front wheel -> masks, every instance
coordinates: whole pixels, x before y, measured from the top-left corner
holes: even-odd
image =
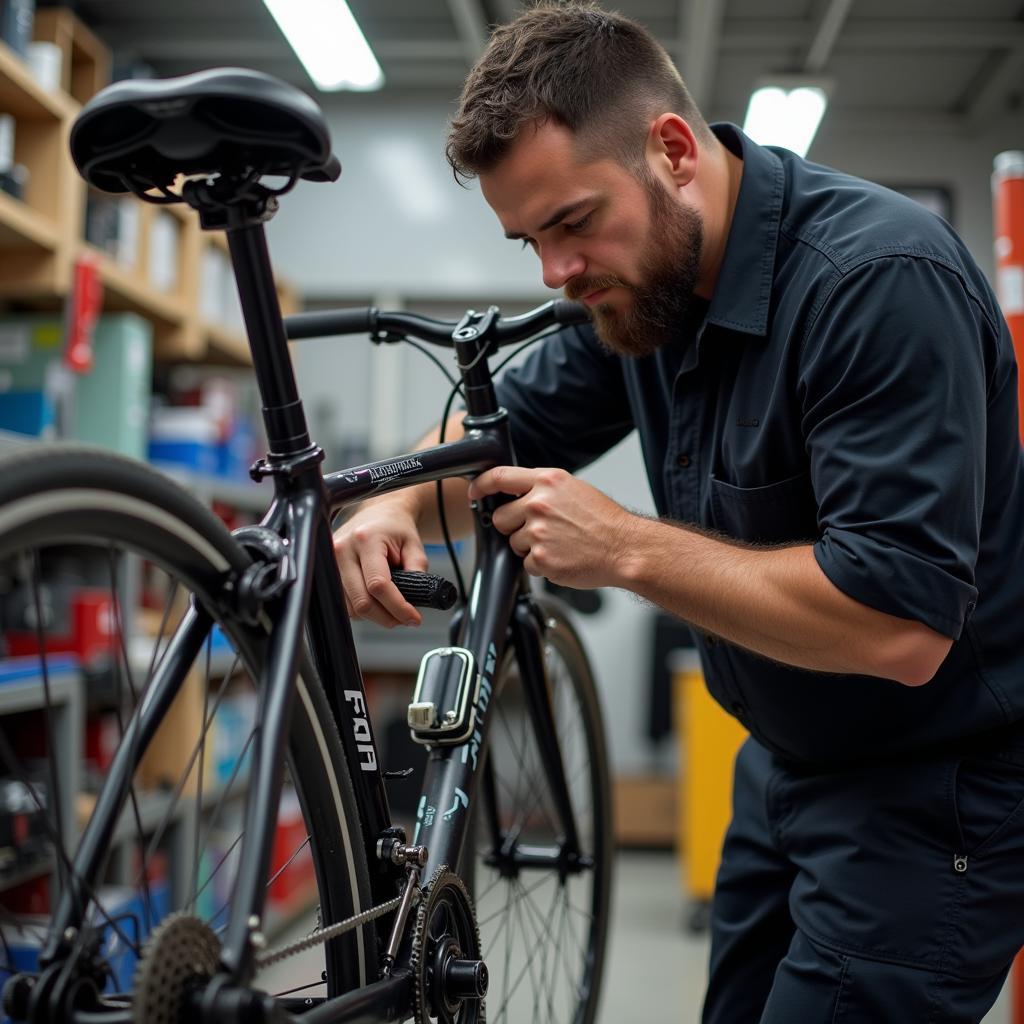
[[[562,832],[524,695],[521,669],[513,650],[506,659],[492,703],[490,741],[462,866],[475,900],[483,954],[491,976],[486,1011],[490,1023],[531,1021],[553,1024],[591,1024],[596,1016],[609,917],[612,862],[611,796],[602,718],[593,676],[577,635],[557,604],[544,601],[544,657],[551,708],[579,836],[581,863],[569,870],[544,855],[558,850]]]

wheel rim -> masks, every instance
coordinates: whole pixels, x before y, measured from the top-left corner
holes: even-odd
[[[141,544],[104,538],[90,545],[42,522],[31,530],[37,541],[25,548],[22,529],[16,550],[0,538],[0,604],[5,640],[26,675],[23,689],[35,688],[38,708],[0,718],[0,770],[9,780],[6,795],[20,798],[30,842],[21,844],[16,860],[0,868],[1,984],[16,967],[27,967],[47,935],[46,913],[66,886],[86,807],[148,686],[196,582],[140,554]],[[120,811],[116,836],[96,877],[79,880],[88,903],[70,948],[77,963],[92,961],[106,973],[99,986],[108,1000],[130,990],[147,935],[174,909],[193,914],[222,936],[232,904],[232,889],[243,845],[242,818],[246,780],[256,729],[256,687],[240,653],[238,630],[215,629],[204,645],[167,717],[142,760]],[[307,821],[310,803],[322,804],[321,793],[301,792],[306,760],[286,772],[268,884],[267,915],[253,930],[272,933],[285,925],[308,932],[317,925],[324,870],[315,860]],[[336,977],[335,963],[321,946],[304,984],[290,989],[314,996],[325,993],[324,972]],[[85,774],[66,764],[74,755],[77,708],[90,723]],[[92,629],[83,662],[59,652],[82,643]],[[89,706],[75,696],[85,664]],[[27,910],[43,910],[43,917],[26,923]],[[256,975],[255,985],[283,994]],[[145,608],[134,609],[140,594]]]

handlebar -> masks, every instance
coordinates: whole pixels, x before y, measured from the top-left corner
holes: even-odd
[[[294,314],[283,319],[288,340],[365,333],[388,336],[387,341],[411,337],[447,347],[453,347],[452,335],[462,322],[440,320],[402,311],[383,311],[373,307]],[[489,337],[500,346],[528,339],[555,325],[570,325],[588,322],[590,318],[586,305],[558,298],[549,301],[529,312],[515,316],[497,317]]]

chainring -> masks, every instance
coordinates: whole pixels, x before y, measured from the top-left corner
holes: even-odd
[[[216,935],[205,922],[194,916],[179,912],[167,916],[153,931],[146,943],[135,971],[132,1016],[134,1024],[181,1024],[187,990],[192,983],[212,978],[218,969],[220,945]]]
[[[414,974],[414,1020],[416,1024],[485,1024],[485,1003],[483,999],[466,999],[460,1003],[447,1000],[435,982],[435,966],[439,957],[448,953],[462,959],[481,960],[481,943],[472,901],[462,879],[442,864],[424,888],[417,910],[410,961]]]

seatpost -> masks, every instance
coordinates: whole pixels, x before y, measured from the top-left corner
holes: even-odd
[[[289,353],[263,223],[228,228],[226,233],[245,324],[251,343],[254,366],[263,402],[263,414],[271,455],[291,455],[308,449],[311,443]]]
[[[185,181],[181,196],[198,212],[203,230],[225,230],[245,325],[251,347],[254,368],[263,403],[263,414],[271,456],[290,456],[310,451],[311,443],[296,383],[280,309],[265,233],[264,225],[278,210],[277,193],[254,181],[249,170],[242,173],[225,172],[215,176]]]

